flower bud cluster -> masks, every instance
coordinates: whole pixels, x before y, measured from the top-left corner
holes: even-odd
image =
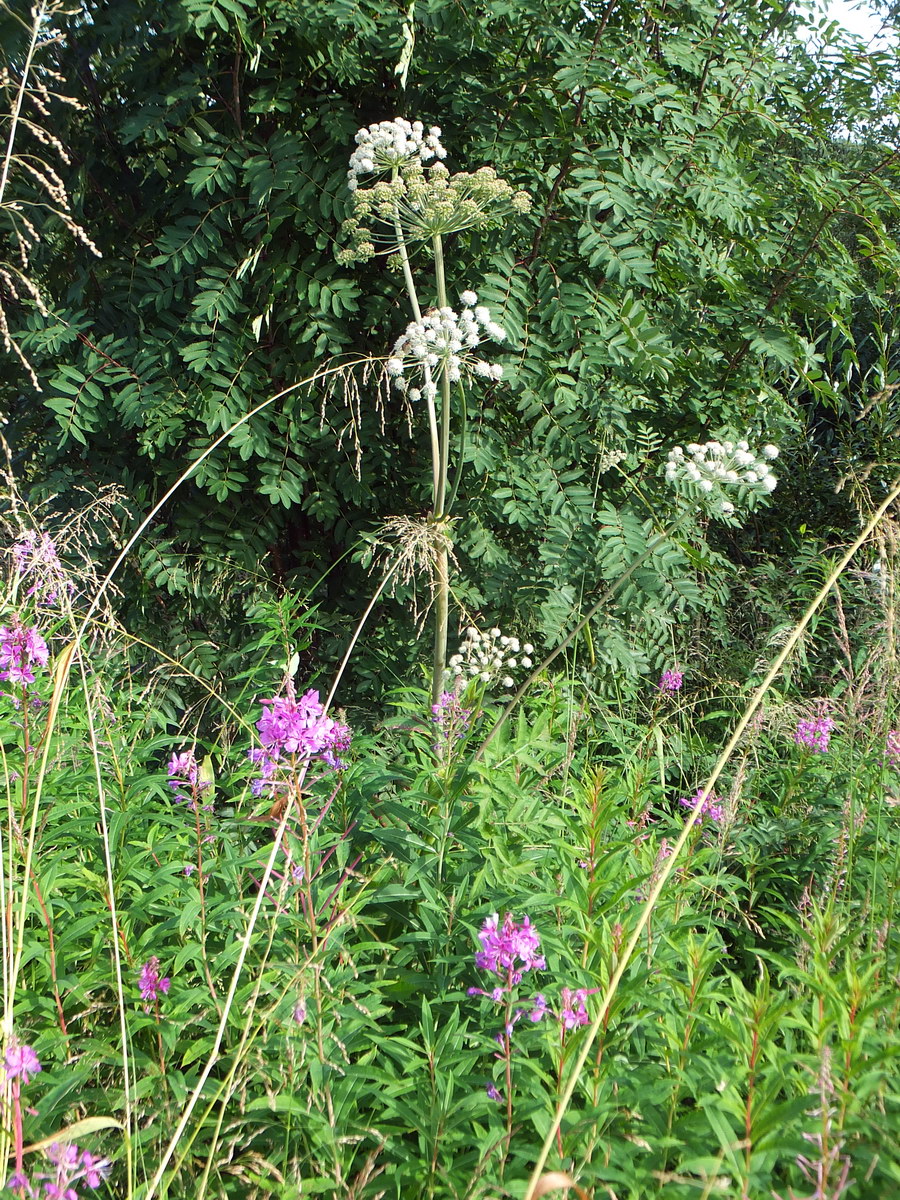
[[[676,446],[668,453],[665,474],[666,481],[672,484],[686,486],[688,491],[705,501],[713,515],[732,516],[741,503],[753,504],[756,499],[774,491],[778,483],[769,463],[780,454],[777,446],[768,444],[758,453],[752,452],[746,440],[736,441],[713,441],[703,444],[689,444],[684,448]]]
[[[512,688],[514,680],[507,672],[521,666],[526,669],[532,667],[534,648],[530,643],[521,644],[518,638],[504,635],[496,627],[484,633],[473,627],[469,627],[457,653],[449,659],[449,673],[459,679],[478,679],[485,683],[490,682],[502,674],[501,683],[504,688]]]
[[[498,342],[505,340],[505,330],[491,319],[489,308],[477,304],[476,292],[462,292],[463,307],[459,314],[449,307],[428,310],[419,322],[411,322],[396,343],[387,364],[387,372],[397,389],[408,393],[411,400],[434,399],[437,392],[435,380],[446,372],[451,383],[459,381],[464,373],[495,381],[502,379],[503,367],[475,357],[473,352],[485,338]],[[421,387],[411,387],[407,375],[414,372],[422,372],[424,381]]]
[[[381,242],[381,253],[394,254],[405,241],[426,240],[466,230],[499,227],[510,213],[526,213],[532,205],[528,193],[515,189],[487,165],[473,172],[452,173],[439,161],[426,165],[430,159],[442,159],[447,154],[440,142],[440,131],[436,126],[426,133],[420,121],[411,124],[398,118],[358,131],[357,148],[351,157],[348,184],[353,196],[353,215],[343,222],[343,230],[352,243],[336,252],[337,261],[344,265],[370,259],[376,252],[376,242]],[[375,182],[371,187],[359,188],[359,176],[389,172],[392,178]]]
[[[426,162],[435,157],[441,159],[447,155],[440,141],[441,131],[439,127],[432,127],[426,131],[421,121],[411,123],[400,117],[388,121],[382,121],[360,129],[355,136],[356,148],[351,156],[348,174],[348,188],[356,190],[359,176],[392,170],[415,161]]]

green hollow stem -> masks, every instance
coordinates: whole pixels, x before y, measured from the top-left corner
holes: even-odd
[[[447,514],[445,509],[449,456],[450,404],[451,383],[446,365],[441,374],[442,407],[441,418],[439,486],[435,508],[435,516],[441,517]],[[441,235],[435,235],[432,240],[435,266],[437,302],[439,308],[445,308],[448,304]]]
[[[854,556],[870,537],[891,505],[900,497],[900,476],[893,483],[889,494],[832,570],[791,633],[746,707],[689,814],[682,831],[649,893],[630,937],[620,956],[615,970],[602,997],[598,1010],[585,1035],[577,1058],[573,1064],[566,1085],[546,1134],[524,1194],[524,1200],[535,1200],[540,1193],[537,1189],[552,1146],[600,1028],[605,1022],[615,995],[637,945],[659,898],[672,873],[713,788],[772,684],[823,602]]]
[[[432,703],[437,704],[441,693],[446,666],[449,623],[449,553],[445,543],[435,549],[435,589],[434,593],[435,615],[432,680]],[[451,383],[446,363],[441,373],[441,391],[442,399],[439,470],[434,516],[438,519],[445,518],[449,459]],[[435,267],[437,302],[439,308],[447,307],[447,292],[441,235],[435,235],[432,240]]]
[[[467,409],[464,389],[461,381],[459,386],[460,396],[460,420],[459,445],[453,480],[446,506],[448,512],[453,509],[459,489],[461,480],[466,443],[467,425]]]
[[[396,204],[393,210],[392,221],[397,241],[397,252],[400,258],[406,288],[414,320],[421,322],[421,311],[411,267],[408,251]],[[437,511],[440,486],[441,449],[434,400],[427,394],[426,399],[431,445],[433,480],[432,478],[433,504]],[[398,168],[393,168],[392,181],[397,178]],[[430,372],[426,369],[426,381],[431,382]]]
[[[449,556],[445,547],[435,551],[435,627],[432,686],[432,704],[438,703],[442,690],[446,661],[449,623]]]

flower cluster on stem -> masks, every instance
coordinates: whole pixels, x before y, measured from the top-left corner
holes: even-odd
[[[759,453],[752,451],[747,440],[721,442],[715,440],[702,444],[688,444],[684,449],[677,445],[666,455],[665,480],[683,490],[700,503],[714,516],[732,517],[741,506],[750,507],[759,499],[774,491],[778,483],[770,464],[779,454],[778,446],[766,444]]]
[[[522,644],[517,637],[504,635],[499,628],[493,628],[486,632],[481,632],[475,627],[468,627],[457,652],[449,660],[449,673],[458,681],[479,680],[487,684],[500,676],[503,688],[512,688],[514,681],[508,672],[520,667],[528,670],[533,664],[534,647],[529,643]]]
[[[708,820],[717,825],[724,820],[724,808],[721,798],[711,793],[701,805],[698,823]],[[691,810],[695,807],[703,793],[704,789],[700,788],[689,798],[682,797],[679,801],[680,805]]]
[[[316,690],[311,688],[298,699],[290,686],[285,696],[261,701],[263,712],[256,724],[262,746],[249,750],[250,760],[260,768],[260,777],[254,781],[252,791],[257,795],[278,785],[274,777],[280,765],[290,765],[301,760],[317,759],[332,769],[343,769],[345,764],[338,755],[349,747],[351,735],[348,727],[328,716]]]
[[[75,586],[60,562],[54,541],[48,534],[28,529],[19,538],[10,551],[18,577],[30,583],[25,595],[34,598],[39,605],[48,607],[56,604],[61,594],[65,593],[71,596],[74,592]]]
[[[7,1183],[7,1188],[20,1197],[48,1200],[80,1200],[75,1185],[83,1183],[92,1189],[98,1188],[108,1175],[110,1167],[108,1160],[96,1156],[72,1143],[53,1143],[45,1150],[46,1158],[52,1169],[34,1172],[30,1179],[22,1172],[17,1172]]]
[[[359,129],[348,169],[348,187],[353,197],[353,215],[343,222],[343,231],[351,239],[351,245],[336,252],[339,263],[369,260],[376,252],[376,241],[383,242],[382,252],[405,254],[406,241],[428,240],[466,230],[498,226],[509,213],[527,213],[531,203],[529,196],[500,178],[494,169],[486,165],[473,172],[450,173],[441,161],[446,155],[438,126],[426,130],[424,124],[398,118]],[[359,182],[365,175],[391,175],[364,189]]]
[[[5,680],[17,685],[26,685],[35,682],[34,665],[47,666],[49,659],[49,651],[46,642],[36,627],[26,628],[21,622],[15,621],[9,626],[0,626],[0,680]]]
[[[396,389],[407,392],[411,400],[434,399],[437,394],[437,382],[445,372],[451,383],[459,382],[465,374],[495,381],[502,379],[503,367],[474,356],[474,352],[485,339],[502,343],[507,335],[502,327],[492,320],[489,308],[477,304],[477,293],[464,291],[462,298],[465,305],[458,314],[450,307],[428,310],[420,320],[411,322],[396,343],[387,364],[387,371]],[[418,378],[416,385],[411,387],[411,378]]]
[[[193,811],[197,811],[201,794],[211,786],[211,781],[200,779],[200,768],[193,751],[188,750],[180,753],[173,753],[168,765],[169,786],[175,794],[176,801],[187,803]],[[210,811],[212,806],[206,804],[203,809]]]
[[[158,1003],[159,997],[168,993],[171,982],[170,978],[160,976],[158,957],[153,956],[142,965],[139,976],[138,985],[142,999],[146,1002],[148,1012],[149,1010],[149,1002]]]
[[[436,733],[436,741],[433,748],[440,762],[445,765],[451,759],[455,745],[464,737],[468,729],[472,714],[472,709],[462,707],[458,691],[442,691],[437,702],[432,705],[432,720]]]
[[[441,129],[435,125],[427,130],[421,121],[410,122],[402,118],[374,123],[358,130],[355,136],[356,149],[352,152],[348,173],[348,188],[353,191],[357,190],[359,178],[365,175],[385,173],[415,163],[425,163],[434,158],[444,159],[446,152],[440,141]]]
[[[683,682],[683,672],[678,670],[665,670],[661,676],[658,685],[658,690],[665,693],[673,693],[678,691],[682,688]]]
[[[794,734],[795,743],[811,753],[823,754],[828,751],[831,735],[835,726],[835,721],[829,716],[824,714],[810,719],[803,718],[799,720]]]

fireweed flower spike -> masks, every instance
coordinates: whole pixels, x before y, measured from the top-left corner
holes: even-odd
[[[26,629],[21,623],[15,622],[10,626],[0,626],[0,680],[6,680],[14,684],[25,685],[35,682],[35,675],[32,669],[34,665],[47,666],[49,659],[49,652],[46,642],[35,627]]]
[[[463,737],[468,729],[471,717],[471,709],[462,707],[459,696],[456,691],[444,691],[432,708],[432,720],[435,727],[437,740],[433,748],[436,754],[442,759],[448,757],[457,741]]]
[[[271,782],[278,766],[288,760],[317,758],[336,771],[342,769],[347,765],[337,756],[348,749],[351,737],[350,729],[345,725],[327,716],[317,690],[310,689],[297,700],[292,687],[286,696],[262,701],[263,713],[256,725],[262,745],[249,751],[249,759],[261,768],[261,777],[254,782],[252,791],[258,796]]]
[[[192,750],[179,753],[173,753],[167,768],[170,788],[177,791],[184,786],[192,787],[197,785],[199,781],[199,765]]]
[[[676,670],[665,670],[661,676],[658,685],[659,690],[666,693],[674,693],[681,689],[683,682],[683,672]]]
[[[668,453],[664,474],[667,482],[685,493],[713,516],[732,517],[740,507],[751,508],[761,499],[775,490],[777,480],[769,463],[779,455],[778,447],[768,444],[758,453],[752,451],[747,440],[721,442],[713,440],[704,444],[688,444],[684,449],[678,445]]]
[[[82,1151],[73,1143],[52,1143],[45,1151],[46,1157],[53,1169],[49,1171],[36,1171],[30,1184],[24,1176],[9,1181],[7,1188],[15,1186],[21,1189],[20,1194],[35,1197],[41,1196],[48,1200],[80,1200],[74,1184],[84,1183],[91,1189],[98,1188],[108,1175],[110,1166],[109,1161],[93,1155],[88,1151]],[[39,1193],[34,1185],[43,1186]]]
[[[822,715],[814,719],[799,719],[794,735],[795,743],[812,753],[824,754],[828,751],[831,734],[835,726],[835,722],[830,716]]]
[[[12,547],[11,552],[16,571],[21,579],[29,583],[26,594],[35,597],[38,604],[46,606],[54,605],[63,591],[71,596],[75,590],[75,586],[60,562],[53,539],[47,534],[27,529]]]
[[[712,793],[703,803],[698,821],[701,825],[704,820],[709,820],[717,824],[722,822],[724,818],[724,810],[721,799]],[[703,792],[702,787],[690,798],[681,797],[678,804],[689,809],[693,809]]]
[[[574,990],[564,987],[561,993],[561,1002],[560,1021],[564,1029],[569,1031],[577,1027],[588,1024],[589,1020],[586,1003],[588,993],[586,989],[580,989]]]
[[[167,977],[161,978],[159,974],[159,958],[153,956],[141,966],[138,983],[142,999],[146,1002],[157,1002],[160,995],[164,995],[169,991],[171,980]]]
[[[40,1072],[42,1068],[35,1052],[32,1047],[13,1042],[7,1050],[4,1063],[4,1067],[7,1078],[20,1080],[23,1086],[27,1086],[33,1076]]]
[[[886,735],[885,752],[885,759],[888,764],[895,769],[900,769],[900,731],[892,730]]]
[[[538,952],[540,948],[540,936],[532,926],[528,917],[524,916],[521,926],[514,921],[512,914],[507,913],[501,926],[497,913],[488,918],[478,936],[483,949],[475,954],[475,963],[478,968],[492,972],[505,982],[507,978],[513,986],[520,982],[523,974],[529,970],[545,968],[545,960]]]

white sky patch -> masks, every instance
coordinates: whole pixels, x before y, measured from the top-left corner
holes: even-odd
[[[854,3],[849,0],[829,0],[820,9],[821,15],[820,20],[836,21],[854,36],[859,38],[874,50],[885,50],[897,42],[896,32],[884,28],[882,18],[865,4]]]

